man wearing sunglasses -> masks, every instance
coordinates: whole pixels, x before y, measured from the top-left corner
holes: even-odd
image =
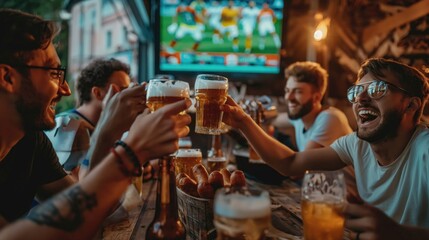
[[[118,203],[121,196],[131,182],[131,177],[141,174],[141,165],[152,159],[177,151],[178,138],[186,136],[189,131],[190,115],[177,115],[191,105],[190,100],[185,100],[169,105],[152,114],[139,114],[132,123],[128,136],[120,144],[111,147],[111,153],[106,152],[96,168],[77,184],[65,172],[59,163],[53,147],[43,131],[55,127],[55,106],[62,96],[70,96],[70,89],[64,77],[66,71],[62,67],[52,41],[58,31],[54,22],[44,20],[37,16],[10,9],[0,9],[0,26],[2,26],[2,37],[0,37],[0,239],[91,239],[102,221]],[[120,108],[120,103],[124,94],[115,94],[107,104],[110,109]],[[42,200],[49,199],[36,207],[23,219],[10,224],[27,213],[35,196]]]
[[[293,175],[302,174],[307,170],[336,170],[348,165],[354,166],[358,191],[365,204],[347,204],[344,210],[346,217],[345,227],[355,231],[356,239],[429,239],[429,210],[428,206],[429,192],[429,129],[420,123],[420,118],[429,94],[429,86],[428,79],[416,69],[395,61],[377,58],[367,60],[361,67],[356,84],[347,91],[348,98],[353,104],[353,109],[357,123],[357,131],[337,140],[329,147],[295,152],[266,135],[240,108],[230,97],[222,108],[224,112],[224,122],[239,129],[249,140],[260,156],[269,164],[284,175]]]

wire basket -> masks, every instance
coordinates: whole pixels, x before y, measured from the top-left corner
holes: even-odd
[[[213,224],[213,199],[209,199],[197,198],[190,195],[177,188],[177,192],[179,212],[179,216],[181,220],[185,226],[187,234],[190,239],[197,240],[201,239],[201,234],[207,235],[207,240],[216,240],[216,233],[215,228]]]

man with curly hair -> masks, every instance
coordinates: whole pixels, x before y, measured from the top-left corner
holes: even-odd
[[[115,93],[127,88],[131,82],[129,65],[112,58],[107,60],[101,59],[95,60],[83,69],[76,82],[78,107],[69,111],[61,113],[56,116],[56,128],[46,133],[51,141],[62,165],[66,171],[77,179],[81,162],[85,161],[90,146],[90,137],[100,118],[103,109],[102,102],[111,86]]]

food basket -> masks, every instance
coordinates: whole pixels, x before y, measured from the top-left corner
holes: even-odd
[[[179,216],[181,220],[185,226],[187,234],[190,239],[197,240],[201,239],[201,234],[207,233],[207,240],[216,240],[216,233],[215,228],[213,224],[213,199],[209,199],[197,198],[190,195],[184,192],[181,189],[177,188],[177,195],[179,212]]]

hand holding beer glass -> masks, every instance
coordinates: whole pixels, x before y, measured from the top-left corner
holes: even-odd
[[[302,215],[304,226],[304,236],[305,240],[339,240],[343,239],[344,223],[345,219],[342,214],[342,210],[346,202],[346,186],[343,173],[338,171],[334,171],[330,172],[326,171],[322,171],[318,172],[314,171],[307,171],[304,177],[302,185],[301,196]]]
[[[228,83],[228,79],[225,77],[217,75],[205,74],[201,74],[197,76],[195,84],[196,104],[196,123],[195,132],[198,133],[216,135],[223,133],[222,124],[222,119],[223,113],[220,109],[220,106],[226,102],[227,97]]]
[[[235,239],[240,240],[257,240],[264,239],[266,230],[271,226],[271,203],[268,192],[263,190],[250,189],[244,188],[240,189],[222,188],[217,191],[214,200],[214,222],[217,232],[217,240],[231,240]]]

